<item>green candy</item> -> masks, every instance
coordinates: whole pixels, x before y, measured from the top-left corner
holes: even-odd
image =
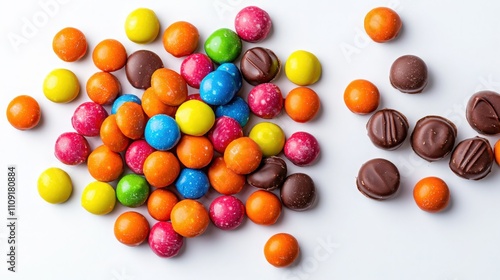
[[[116,193],[118,201],[123,205],[129,207],[137,207],[143,205],[146,201],[149,195],[150,187],[148,183],[145,178],[139,175],[135,174],[127,174],[120,179],[117,185],[116,189]]]
[[[205,42],[204,47],[206,53],[215,63],[220,64],[228,62],[233,62],[240,55],[242,48],[242,43],[240,37],[233,31],[227,28],[222,28],[215,31],[209,36]]]

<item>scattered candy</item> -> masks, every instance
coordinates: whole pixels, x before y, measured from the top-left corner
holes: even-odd
[[[428,72],[427,67],[425,63],[421,58],[414,55],[405,55],[396,59],[391,66],[390,73],[389,77],[391,85],[398,90],[404,93],[415,94],[421,93],[427,85],[428,79]]]
[[[198,47],[199,35],[198,29],[192,24],[188,22],[184,21],[179,21],[173,23],[167,27],[163,34],[163,45],[166,51],[176,57],[181,57],[189,55],[193,53]]]
[[[124,95],[120,95],[118,98],[117,97],[113,103],[111,110],[111,114],[115,114],[122,105],[127,102],[133,102],[139,104],[140,106],[142,102],[140,98],[137,96],[133,94],[122,94]]]
[[[172,224],[169,222],[163,221],[158,222],[151,228],[148,241],[150,247],[155,254],[161,257],[168,258],[176,256],[178,254],[184,243],[184,239],[183,236],[174,231]]]
[[[281,188],[287,176],[287,165],[285,161],[279,157],[275,156],[271,156],[264,159],[263,162],[259,168],[247,176],[246,179],[247,183],[251,186],[269,191]]]
[[[366,126],[368,136],[371,142],[378,148],[386,150],[394,150],[400,147],[404,142],[408,135],[409,125],[408,121],[405,115],[400,112],[393,109],[386,108],[376,111],[369,119]]]
[[[167,115],[173,117],[174,117],[178,106],[170,106],[163,103],[158,97],[154,91],[152,87],[145,90],[142,96],[141,103],[144,113],[150,118],[156,115],[161,114]]]
[[[242,75],[240,71],[236,65],[234,63],[226,62],[227,63],[220,64],[217,68],[216,70],[218,70],[226,72],[230,74],[233,78],[236,84],[236,92],[238,92],[242,87]]]
[[[229,143],[224,152],[224,160],[228,168],[237,174],[241,174],[245,175],[250,173],[257,169],[260,165],[263,154],[261,149],[257,143],[249,137],[245,136],[236,139]]]
[[[113,72],[118,70],[124,67],[126,63],[127,57],[127,53],[125,48],[122,43],[117,40],[113,39],[106,39],[99,42],[95,47],[92,53],[92,59],[96,67],[102,71],[107,72]]]
[[[113,73],[99,71],[95,73],[87,80],[86,87],[86,91],[89,98],[96,103],[102,105],[108,105],[112,104],[115,100],[121,93],[121,84],[117,77],[112,74]]]
[[[73,115],[71,119],[72,125],[76,132],[84,136],[90,136],[88,137],[98,136],[100,133],[101,126],[104,121],[108,116],[108,114],[104,107],[94,102],[84,102],[78,106],[75,110]]]
[[[210,220],[208,212],[203,205],[199,202],[195,200],[191,199],[183,199],[178,202],[173,208],[171,212],[171,222],[174,230],[179,234],[185,237],[190,238],[198,236],[204,233],[209,226]]]
[[[493,150],[488,139],[478,136],[475,137],[464,139],[457,144],[450,157],[449,166],[453,173],[462,178],[473,180],[480,180],[487,176],[491,171],[494,160],[494,155]]]
[[[258,7],[254,6],[249,6],[240,10],[237,14],[235,18],[235,29],[238,35],[242,40],[255,43],[263,40],[267,37],[270,32],[272,26],[272,22],[270,17],[268,13],[264,10]]]
[[[466,110],[466,119],[470,126],[477,132],[484,135],[495,135],[500,133],[500,94],[494,91],[487,90],[475,92],[468,100]]]
[[[319,156],[320,152],[320,147],[318,142],[314,136],[310,133],[301,131],[293,133],[286,141],[284,147],[284,155],[294,164],[298,166],[307,166],[313,164]]]
[[[116,121],[117,125],[122,133],[127,137],[134,140],[142,137],[144,133],[144,129],[147,121],[141,105],[134,102],[125,102],[120,106],[116,112]]]
[[[125,67],[126,76],[131,85],[136,88],[141,89],[148,89],[151,85],[151,79],[152,75],[156,70],[164,67],[161,58],[155,53],[151,51],[147,50],[138,50],[130,55],[127,60]]]
[[[90,174],[93,178],[99,181],[106,182],[110,182],[115,180],[119,178],[122,174],[124,170],[124,165],[122,157],[119,153],[112,151],[109,147],[105,145],[101,145],[93,150],[88,157],[87,163],[87,167]]]
[[[225,116],[223,116],[216,119],[214,124],[212,128],[208,133],[208,137],[213,145],[213,149],[219,153],[223,154],[227,146],[232,141],[243,136],[244,134],[242,129],[239,123],[235,119]]]
[[[187,84],[180,74],[170,69],[166,68],[160,68],[153,72],[151,79],[151,86],[159,99],[165,104],[171,106],[178,106],[183,103],[186,99],[188,94]]]
[[[256,142],[259,146],[262,152],[264,157],[276,156],[282,151],[285,144],[285,136],[283,130],[277,124],[270,122],[259,122],[250,130],[249,137]]]
[[[244,220],[245,214],[245,207],[242,201],[233,196],[227,195],[225,196],[220,196],[214,199],[211,203],[209,207],[209,212],[210,218],[213,224],[218,228],[225,230],[233,230],[240,226]]]
[[[265,244],[264,249],[264,254],[267,261],[272,265],[279,268],[286,267],[290,265],[298,258],[300,250],[298,242],[295,237],[290,234],[286,233],[277,233],[269,238]]]
[[[148,212],[151,216],[153,218],[159,221],[166,221],[170,220],[170,215],[173,207],[179,200],[175,193],[169,190],[165,189],[155,189],[149,196],[147,203],[147,208]]]
[[[362,115],[371,113],[375,111],[378,107],[380,102],[380,94],[378,88],[374,84],[369,81],[362,79],[358,79],[350,82],[346,88],[344,92],[344,101],[348,109],[353,113]]]
[[[282,202],[284,206],[292,210],[297,211],[304,211],[312,207],[316,199],[316,190],[314,182],[310,176],[304,173],[295,173],[286,177],[285,181],[280,189],[280,197]]]
[[[146,44],[151,42],[155,40],[159,34],[160,28],[160,24],[155,12],[153,10],[146,8],[138,8],[133,11],[126,17],[125,24],[125,32],[128,38],[133,42],[140,44]]]
[[[289,92],[286,97],[284,103],[284,107],[285,111],[290,118],[295,121],[301,123],[305,123],[310,121],[315,118],[319,111],[320,107],[320,100],[318,95],[315,91],[310,88],[306,87],[296,87]]]
[[[397,37],[402,26],[402,22],[398,14],[393,10],[387,7],[376,7],[371,10],[365,15],[364,22],[364,28],[368,36],[374,41],[380,43],[391,41]]]
[[[256,224],[261,225],[272,225],[276,223],[281,214],[282,210],[282,204],[279,198],[272,192],[264,190],[257,190],[248,197],[245,205],[246,213],[249,219]]]
[[[359,170],[356,182],[358,190],[367,197],[377,200],[385,200],[394,197],[399,189],[400,185],[400,174],[398,169],[391,161],[381,158],[375,158],[364,163]]]
[[[444,210],[448,206],[450,198],[450,193],[449,189],[447,185],[441,178],[435,177],[425,177],[417,182],[414,187],[413,192],[413,196],[416,203],[419,208],[425,211],[433,213],[439,212]]]
[[[251,89],[248,95],[248,105],[251,111],[257,116],[266,119],[271,119],[277,117],[281,112],[283,107],[284,101],[280,88],[276,85],[271,83],[264,83],[258,85]]]
[[[206,174],[202,170],[187,168],[181,169],[181,171],[175,183],[176,188],[181,196],[187,199],[199,199],[207,193],[210,186],[208,178]]]
[[[149,227],[149,223],[145,217],[141,213],[134,211],[128,211],[119,215],[116,219],[114,225],[114,234],[117,240],[123,244],[130,246],[137,246],[141,244],[148,238],[150,229]]]
[[[285,73],[288,79],[292,82],[300,86],[306,86],[311,85],[317,82],[321,76],[322,68],[320,63],[317,57],[313,53],[303,50],[297,50],[292,53],[288,58],[285,64]]]
[[[46,77],[43,84],[43,91],[46,98],[53,102],[58,103],[67,103],[75,99],[79,95],[80,89],[80,85],[77,77],[71,70],[60,68],[61,69],[56,69],[50,72]]]
[[[278,58],[274,52],[269,49],[260,47],[256,47],[246,50],[240,62],[240,67],[242,74],[244,78],[248,83],[252,85],[256,85],[264,83],[268,83],[272,81],[277,77],[280,72],[281,68],[281,62]]]
[[[178,160],[175,155],[170,152],[166,151],[155,151],[149,155],[146,159],[144,163],[143,169],[144,175],[146,179],[150,185],[156,188],[161,188],[166,187],[174,183],[180,172],[180,164]]]
[[[109,213],[114,209],[116,202],[115,189],[108,183],[99,181],[95,181],[88,184],[84,189],[82,193],[81,200],[81,204],[84,209],[91,213],[95,215],[105,215]]]
[[[142,139],[134,141],[127,147],[125,155],[125,161],[128,167],[135,173],[139,175],[143,175],[143,168],[146,158],[156,150],[148,144],[146,140]]]
[[[215,114],[217,118],[225,116],[235,119],[239,123],[241,127],[245,127],[249,120],[250,116],[250,109],[247,103],[243,98],[239,96],[235,96],[230,102],[224,105],[218,106],[215,111]]]
[[[454,123],[444,117],[438,116],[425,116],[417,121],[417,122],[411,136],[411,146],[414,152],[425,160],[432,162],[443,158],[450,154],[453,149],[457,135],[457,129]]]
[[[144,204],[148,200],[150,186],[149,185],[144,177],[136,174],[126,174],[120,178],[117,184],[116,189],[116,195],[119,202],[123,205],[129,207],[138,207]]]
[[[208,169],[208,176],[210,184],[216,191],[224,195],[231,195],[239,193],[243,189],[245,185],[245,175],[241,175],[234,172],[228,168],[223,158],[224,157],[215,157]]]
[[[218,64],[222,64],[228,62],[233,62],[240,55],[242,48],[242,43],[240,38],[237,33],[227,28],[220,28],[209,35],[204,44],[204,49],[206,53],[214,62]]]
[[[57,139],[55,143],[55,155],[58,160],[65,164],[70,165],[78,165],[84,163],[87,159],[91,151],[90,145],[85,137],[75,132],[65,132],[60,135]]]
[[[171,117],[167,115],[162,114],[158,114],[150,118],[147,122],[145,127],[144,132],[145,139],[149,145],[155,149],[164,151],[172,149],[179,141],[181,136],[179,126],[175,120]]]
[[[226,104],[231,101],[236,94],[238,89],[235,80],[231,74],[225,71],[217,70],[212,72],[211,72],[204,77],[200,84],[200,96],[203,101],[211,105],[222,105]]]
[[[19,95],[10,101],[7,107],[6,113],[8,122],[15,128],[21,130],[28,130],[33,128],[37,126],[41,118],[41,110],[39,105],[37,101],[33,97],[26,95]]]
[[[131,140],[131,139],[124,135],[118,126],[116,120],[116,115],[114,114],[108,116],[101,125],[100,130],[100,137],[104,145],[114,152],[122,152],[126,150]]]
[[[53,50],[58,57],[62,60],[68,62],[73,62],[79,60],[86,54],[88,46],[86,38],[84,34],[79,29],[72,27],[66,27],[57,32],[54,37],[52,42],[52,46]]]
[[[188,100],[180,105],[175,114],[175,119],[182,133],[194,136],[199,136],[203,135],[209,131],[212,127],[215,121],[215,115],[211,107],[205,103],[201,101],[197,100]]]
[[[182,61],[180,71],[181,76],[185,79],[188,85],[194,88],[199,88],[200,84],[204,77],[214,70],[214,66],[212,60],[206,55],[202,53],[195,53],[188,56]]]
[[[208,138],[204,136],[195,136],[185,135],[181,137],[181,138],[176,148],[176,153],[179,160],[185,167],[195,169],[200,169],[208,165],[212,161],[214,148],[212,144]]]
[[[69,175],[63,170],[56,167],[52,167],[45,170],[40,174],[38,178],[37,185],[38,192],[42,199],[49,203],[56,204],[64,203],[68,200],[71,195],[73,190],[73,186],[72,181]]]

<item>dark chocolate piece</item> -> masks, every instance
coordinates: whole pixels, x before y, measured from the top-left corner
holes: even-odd
[[[275,79],[280,71],[281,65],[280,61],[273,51],[265,48],[259,47],[255,47],[246,51],[243,56],[240,63],[240,69],[243,76],[246,81],[252,85],[256,85],[269,82]]]
[[[404,55],[395,60],[392,65],[390,69],[390,82],[393,87],[404,93],[411,93],[409,94],[421,93],[427,84],[428,76],[427,66],[424,61],[420,58],[416,56],[412,55]]]
[[[133,53],[128,57],[127,62],[125,68],[126,76],[131,85],[136,88],[141,89],[148,89],[151,85],[151,77],[154,71],[160,68],[163,68],[163,63],[161,59],[158,55],[151,51],[147,50],[140,50]]]
[[[392,109],[381,109],[373,114],[368,121],[366,127],[369,138],[376,147],[387,150],[394,150],[401,146],[407,137],[409,126],[407,119],[402,113]]]
[[[285,161],[279,157],[275,156],[271,156],[264,159],[262,165],[255,171],[247,176],[247,183],[252,186],[263,189],[271,191],[277,189],[281,187],[287,175],[287,166]]]
[[[466,109],[466,119],[473,129],[482,134],[491,135],[500,133],[500,95],[496,92],[484,90],[473,94],[469,100]]]
[[[440,116],[426,116],[417,121],[411,137],[411,146],[417,155],[430,162],[439,160],[447,156],[453,149],[457,135],[457,127],[449,120]]]
[[[356,182],[358,190],[367,197],[377,200],[384,200],[395,196],[399,188],[400,182],[400,173],[396,166],[388,160],[380,158],[375,158],[364,163],[360,168]]]
[[[280,190],[280,194],[281,200],[284,206],[292,210],[299,211],[303,211],[309,209],[313,204],[316,198],[316,191],[315,187],[314,182],[310,176],[306,174],[302,173],[295,173],[288,176],[282,186]]]
[[[456,146],[452,153],[449,164],[451,170],[460,177],[473,180],[480,180],[490,173],[494,160],[494,154],[488,139],[477,136],[473,138],[469,138],[462,141]]]

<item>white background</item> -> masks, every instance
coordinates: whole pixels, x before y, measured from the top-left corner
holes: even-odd
[[[38,128],[30,131],[17,131],[8,124],[4,112],[0,120],[2,139],[0,154],[0,215],[0,279],[103,279],[107,280],[164,279],[428,279],[442,280],[495,279],[500,278],[500,173],[496,164],[489,176],[479,181],[469,181],[456,177],[448,167],[448,158],[431,164],[421,159],[412,152],[408,141],[397,151],[385,151],[375,148],[366,135],[365,124],[369,117],[352,114],[345,106],[342,98],[344,89],[351,80],[359,78],[368,79],[378,86],[382,97],[380,107],[394,108],[406,115],[413,129],[415,122],[425,115],[435,114],[450,118],[458,128],[458,141],[476,135],[465,120],[465,104],[470,95],[481,89],[500,90],[499,4],[494,1],[303,1],[191,0],[179,1],[74,1],[76,0],[4,1],[0,13],[0,62],[2,66],[0,107],[3,112],[11,98],[21,94],[30,94],[39,101],[44,116]],[[285,209],[275,226],[259,226],[248,220],[236,231],[223,232],[211,225],[202,236],[187,240],[179,255],[171,259],[158,258],[146,244],[130,248],[119,243],[112,234],[115,217],[127,209],[120,206],[107,216],[93,216],[80,207],[80,196],[85,185],[92,181],[85,166],[63,166],[53,155],[53,144],[59,134],[73,130],[70,121],[73,110],[88,98],[84,90],[76,100],[67,104],[56,104],[47,100],[42,93],[43,78],[54,68],[68,68],[76,73],[83,88],[88,77],[97,71],[88,54],[81,62],[67,63],[57,59],[51,48],[52,35],[66,26],[75,26],[85,33],[91,50],[101,39],[114,38],[122,42],[129,53],[139,49],[153,50],[161,56],[166,67],[178,70],[181,60],[173,57],[164,50],[159,39],[149,45],[137,45],[126,38],[123,26],[127,14],[138,7],[149,7],[158,14],[162,30],[177,20],[189,21],[198,27],[201,35],[199,52],[206,37],[220,27],[234,28],[234,16],[241,8],[254,4],[268,11],[273,21],[273,31],[266,40],[257,44],[243,43],[244,50],[254,46],[271,48],[284,61],[293,50],[303,49],[315,53],[322,63],[323,74],[319,82],[311,86],[320,95],[323,110],[312,123],[296,124],[284,114],[273,121],[280,125],[288,136],[300,130],[315,134],[321,146],[321,157],[313,166],[300,168],[289,164],[290,172],[306,172],[315,180],[319,196],[315,207],[306,212],[295,212]],[[385,201],[370,200],[358,192],[354,181],[361,163],[375,157],[383,157],[395,162],[403,176],[398,197]],[[391,62],[403,54],[417,54],[428,64],[430,83],[420,95],[401,94],[390,86],[388,75]],[[389,6],[397,10],[403,21],[402,33],[396,41],[378,45],[368,40],[363,30],[363,20],[366,13],[375,6]],[[449,184],[452,204],[444,213],[432,214],[421,211],[412,200],[412,187],[419,179],[429,175],[439,176]],[[72,197],[63,205],[51,205],[40,199],[36,189],[36,180],[41,172],[51,166],[61,167],[73,177],[74,189]],[[7,165],[16,165],[18,172],[17,209],[18,273],[7,272],[6,254],[7,244]],[[300,258],[292,267],[279,269],[267,264],[263,254],[264,243],[273,233],[288,232],[297,238],[301,247]],[[125,93],[143,94],[129,85],[121,69],[117,73]],[[282,75],[276,82],[285,94],[295,86]],[[212,192],[200,201],[207,205],[217,195]],[[253,191],[250,187],[238,195],[243,200]],[[21,44],[14,44],[11,39],[16,36],[23,38]],[[90,139],[93,148],[99,144],[99,139]],[[250,88],[246,84],[241,93],[244,97]],[[253,118],[246,130],[260,119]],[[492,145],[499,137],[489,137]],[[146,208],[136,209],[147,215]]]

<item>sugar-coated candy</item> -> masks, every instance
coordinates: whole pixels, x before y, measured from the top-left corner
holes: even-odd
[[[26,130],[31,129],[37,126],[41,118],[41,110],[39,105],[37,101],[32,97],[28,95],[19,95],[10,101],[7,107],[6,113],[8,122],[15,128],[21,130]]]
[[[193,99],[194,100],[189,100],[181,104],[177,110],[175,115],[175,119],[182,133],[194,136],[199,136],[203,135],[209,131],[213,125],[215,121],[215,115],[211,107],[205,103],[201,101]]]
[[[116,122],[116,114],[112,114],[105,119],[101,125],[100,130],[100,137],[103,144],[109,147],[112,151],[117,152],[122,152],[126,150],[131,140],[131,139],[124,135],[119,128]]]
[[[289,266],[297,260],[300,252],[300,247],[296,238],[292,235],[288,233],[277,233],[270,237],[266,242],[264,246],[264,254],[267,261],[272,265],[279,268],[285,267]]]
[[[293,89],[288,93],[285,99],[284,104],[284,108],[287,115],[293,120],[297,122],[302,123],[308,122],[315,118],[319,111],[321,106],[319,96],[315,91],[308,87],[299,86]]]
[[[249,219],[256,224],[261,225],[266,225],[266,226],[275,224],[281,215],[282,211],[282,204],[278,196],[272,192],[264,190],[257,190],[250,194],[246,201],[245,206],[246,213]]]
[[[124,26],[126,35],[131,41],[140,44],[146,44],[151,42],[155,40],[159,34],[160,28],[160,24],[155,12],[150,9],[141,7],[134,10],[130,12],[126,18]]]
[[[152,218],[159,221],[169,221],[170,217],[171,211],[174,206],[179,200],[178,196],[172,191],[167,189],[161,188],[163,189],[156,189],[152,191],[148,198],[147,203],[147,209]]]
[[[238,174],[248,174],[252,172],[258,168],[261,162],[263,156],[262,151],[257,143],[252,139],[250,137],[244,136],[231,141],[224,151],[224,160],[228,168]]]
[[[151,86],[159,99],[165,104],[171,106],[178,106],[186,100],[188,93],[187,83],[181,75],[175,71],[167,68],[160,68],[153,72],[151,79]]]
[[[99,181],[106,182],[110,182],[115,180],[120,177],[124,170],[124,165],[122,157],[120,153],[112,151],[109,147],[105,145],[101,145],[94,149],[90,154],[87,161],[87,168],[91,176],[95,179]]]
[[[144,133],[145,139],[150,146],[158,150],[168,150],[174,147],[178,142],[181,136],[178,124],[173,118],[167,115],[159,114],[152,117],[148,120],[146,124]]]
[[[202,100],[211,105],[222,105],[226,104],[231,101],[236,94],[238,89],[235,80],[231,74],[225,71],[217,70],[206,75],[201,82],[200,87],[200,96]]]
[[[55,145],[55,155],[58,160],[65,164],[70,165],[77,165],[82,163],[86,161],[91,151],[90,145],[85,137],[75,132],[65,132],[60,135],[56,140]]]
[[[52,41],[52,48],[55,54],[62,60],[66,62],[73,62],[79,60],[87,53],[88,45],[86,38],[82,31],[74,27],[65,27],[56,33]]]
[[[245,185],[245,175],[238,174],[228,168],[222,156],[219,156],[214,158],[208,169],[208,172],[207,172],[210,184],[216,191],[222,194],[227,195],[231,195],[239,193],[243,189]]]
[[[165,221],[160,221],[155,224],[152,227],[149,234],[148,241],[150,247],[154,253],[160,257],[168,258],[175,257],[183,246],[184,242],[184,237],[176,232],[174,230],[171,222]]]
[[[184,168],[180,173],[175,183],[176,188],[179,193],[185,198],[194,199],[198,199],[206,194],[210,186],[208,178],[204,171],[196,169]]]
[[[236,84],[236,92],[237,92],[241,89],[242,85],[242,75],[239,69],[235,64],[230,62],[225,62],[227,63],[220,64],[217,68],[216,70],[224,71],[230,74],[233,78]]]
[[[164,104],[158,97],[154,91],[152,86],[144,91],[141,99],[142,103],[141,103],[144,113],[150,118],[158,114],[163,114],[168,115],[174,117],[178,106],[172,106]]]
[[[211,202],[209,208],[209,212],[210,218],[213,224],[218,228],[225,230],[231,230],[235,229],[241,225],[244,219],[245,215],[245,206],[241,200],[234,196],[227,195],[223,195],[216,198]]]
[[[79,133],[85,136],[98,136],[100,132],[101,125],[108,116],[108,114],[104,107],[94,102],[84,102],[78,106],[75,110],[71,119],[72,125],[75,130]]]
[[[371,82],[367,80],[363,79],[357,79],[350,82],[346,88],[343,95],[344,101],[348,109],[352,112],[356,114],[365,115],[374,112],[378,108],[380,101],[380,94],[378,88]]]
[[[96,67],[101,70],[105,72],[113,72],[118,70],[124,67],[126,63],[127,59],[127,53],[125,48],[123,44],[119,41],[115,39],[104,39],[97,44],[94,49],[92,53],[92,59]]]
[[[190,199],[183,199],[178,202],[173,208],[171,214],[171,222],[174,230],[179,234],[185,237],[190,238],[199,236],[205,232],[209,225],[210,221],[209,214],[207,210],[204,205],[200,202],[196,200]]]
[[[55,167],[50,167],[43,171],[39,176],[37,182],[37,189],[39,194],[42,199],[49,203],[58,204],[66,202],[70,197],[73,191],[73,186],[72,181],[70,177],[67,172],[59,168]]]
[[[126,102],[117,109],[116,115],[116,121],[117,125],[122,133],[127,137],[134,140],[142,137],[144,132],[145,125],[147,120],[141,105],[134,102]]]
[[[237,33],[228,28],[220,28],[212,33],[206,40],[204,44],[204,48],[205,52],[214,62],[218,64],[222,64],[226,62],[233,62],[240,55],[242,48],[242,43],[240,38]]]
[[[134,211],[126,211],[118,216],[115,221],[114,226],[114,234],[117,240],[121,243],[128,246],[137,246],[141,244],[148,238],[150,229],[149,224],[145,216],[138,212]]]
[[[245,41],[252,42],[258,42],[263,40],[267,37],[270,32],[272,26],[272,22],[270,17],[268,13],[264,10],[258,7],[254,6],[247,6],[238,12],[235,18],[235,28],[236,32],[241,39]]]
[[[128,167],[136,174],[143,175],[143,166],[146,159],[151,153],[156,150],[148,144],[146,140],[140,139],[132,142],[127,148],[125,154],[125,161]]]
[[[116,188],[116,195],[119,202],[123,205],[129,207],[138,207],[142,205],[147,201],[150,191],[150,187],[146,179],[142,176],[137,174],[131,173],[132,174],[127,174],[121,177],[118,182]]]
[[[311,134],[307,132],[302,131],[293,133],[286,141],[284,148],[284,153],[287,158],[295,165],[300,166],[305,166],[313,164],[319,156],[320,152],[320,147],[318,142],[316,138]]]
[[[292,53],[288,58],[285,65],[285,73],[289,80],[294,83],[300,86],[306,86],[311,85],[317,82],[321,76],[322,69],[321,64],[317,57],[312,53],[308,51],[302,50],[297,50]]]
[[[148,89],[151,85],[151,78],[153,73],[158,69],[164,67],[161,58],[155,53],[149,50],[138,50],[131,54],[128,58],[125,67],[125,71],[127,79],[134,88],[143,89]]]
[[[206,75],[214,70],[214,65],[211,59],[206,55],[202,53],[195,53],[188,56],[182,61],[180,71],[181,76],[185,79],[188,85],[194,88],[199,88],[201,82]]]
[[[178,21],[169,25],[165,30],[163,34],[162,42],[164,47],[166,51],[176,57],[180,57],[192,54],[196,50],[198,46],[199,36],[199,32],[197,28],[192,24],[188,22],[184,21]]]
[[[276,84],[270,83],[264,83],[256,86],[251,89],[248,95],[248,105],[251,111],[257,116],[265,119],[269,119],[273,118],[277,116],[281,113],[283,107],[284,101],[280,88]]]
[[[239,96],[235,96],[230,102],[224,105],[218,106],[216,107],[215,112],[216,117],[219,118],[225,116],[235,119],[239,123],[242,128],[248,123],[250,116],[250,109],[247,102],[243,98]]]
[[[70,70],[62,68],[60,68],[51,71],[45,78],[43,84],[43,92],[46,98],[53,102],[58,103],[67,103],[75,99],[79,95],[80,91],[80,86],[79,81],[76,75]]]
[[[174,183],[180,172],[180,164],[177,158],[173,153],[166,151],[155,151],[148,156],[145,161],[143,167],[144,176],[150,185],[156,188],[161,188],[166,187]]]
[[[282,151],[285,144],[285,135],[283,131],[280,126],[274,123],[270,122],[260,122],[253,126],[249,133],[249,137],[257,143],[262,151],[264,157],[276,156]]]
[[[213,147],[218,153],[223,153],[229,143],[235,139],[243,136],[243,131],[239,123],[235,119],[226,116],[222,116],[217,118],[212,128],[208,133],[208,137],[213,145]]]
[[[176,147],[176,153],[179,160],[185,167],[195,169],[199,169],[203,168],[209,164],[213,158],[214,150],[213,146],[210,140],[205,136],[199,136],[183,135],[180,140]]]
[[[450,199],[450,191],[446,182],[442,179],[438,177],[432,176],[421,178],[416,184],[413,189],[413,197],[418,207],[424,211],[432,213],[440,212],[446,209],[449,203]]]
[[[121,84],[117,77],[111,73],[107,72],[99,71],[90,76],[87,81],[86,86],[86,91],[89,98],[96,103],[102,105],[111,105],[115,100],[121,93]]]
[[[99,181],[93,181],[86,186],[83,191],[81,197],[81,204],[84,209],[91,213],[95,215],[105,215],[111,212],[115,207],[116,201],[116,197],[114,188],[108,183]]]
[[[140,105],[141,105],[141,100],[137,95],[133,94],[124,94],[122,95],[121,95],[114,100],[111,110],[111,114],[116,114],[117,110],[125,103],[128,102],[134,102]]]
[[[375,7],[368,12],[365,16],[364,21],[364,29],[367,34],[374,42],[381,43],[387,42],[393,40],[398,36],[400,31],[402,27],[402,22],[397,12],[387,7]]]

